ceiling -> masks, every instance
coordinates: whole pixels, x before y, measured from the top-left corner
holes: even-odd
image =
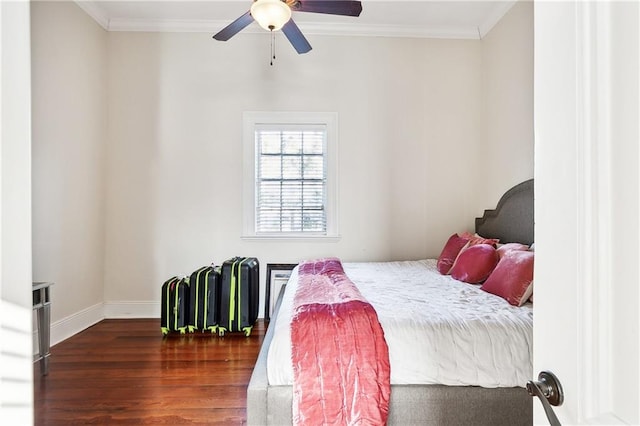
[[[294,12],[293,19],[305,33],[312,34],[406,37],[419,37],[477,39],[484,37],[513,5],[516,1],[432,1],[418,0],[408,1],[362,0],[363,10],[358,18],[310,13]],[[179,32],[217,32],[249,9],[252,0],[168,1],[131,0],[127,1],[108,0],[104,1],[76,0],[76,3],[108,31],[156,31]],[[251,32],[264,31],[254,22],[244,31]]]

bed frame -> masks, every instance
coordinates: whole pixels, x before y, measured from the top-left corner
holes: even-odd
[[[531,425],[533,420],[532,399],[524,388],[497,388],[493,389],[471,386],[417,385],[392,385],[388,425],[395,425],[519,425]],[[533,178],[516,186],[505,193],[494,210],[486,210],[482,218],[476,218],[476,232],[484,237],[491,238],[500,238],[501,242],[520,242],[528,245],[533,243]],[[249,425],[288,425],[292,423],[292,386],[269,386],[267,375],[267,355],[273,336],[273,327],[268,327],[247,391],[247,421]],[[278,298],[271,321],[276,321],[284,290],[284,286]]]
[[[483,217],[475,219],[475,224],[476,232],[483,236],[491,236],[491,238],[499,238],[501,242],[519,242],[524,244],[531,245],[534,241],[534,180],[530,179],[519,184],[510,189],[502,196],[494,210],[485,210]]]

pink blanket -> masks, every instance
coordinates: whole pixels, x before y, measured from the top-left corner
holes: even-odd
[[[293,396],[293,421],[297,425],[385,425],[387,420],[390,394],[390,369],[387,344],[375,311],[345,274],[339,259],[332,258],[302,263],[299,267],[299,285],[294,298],[291,330],[294,379]]]

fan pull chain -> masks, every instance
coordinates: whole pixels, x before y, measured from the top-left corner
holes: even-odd
[[[276,58],[275,51],[275,34],[273,30],[271,30],[271,58],[270,65],[273,66],[273,60],[277,59]]]

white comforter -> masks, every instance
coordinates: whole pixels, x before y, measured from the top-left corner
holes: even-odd
[[[511,306],[504,299],[480,290],[479,286],[463,283],[437,273],[435,259],[418,261],[373,263],[343,263],[346,273],[376,310],[389,347],[392,384],[421,384],[476,385],[488,388],[522,386],[532,377],[532,337],[533,313],[531,304],[520,307]],[[296,288],[297,267],[291,275],[275,324],[275,334],[268,353],[268,377],[270,385],[291,385],[293,381],[290,328],[292,303]]]

